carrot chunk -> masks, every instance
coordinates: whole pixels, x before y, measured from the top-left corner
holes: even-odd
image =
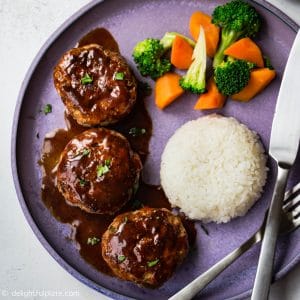
[[[268,68],[262,68],[258,69],[254,69],[250,75],[250,79],[246,87],[243,89],[238,93],[231,96],[233,100],[243,101],[245,102],[250,100],[254,97],[266,87],[274,78],[276,74],[275,70],[271,70]]]
[[[212,58],[214,55],[216,51],[218,45],[219,39],[219,35],[220,31],[219,27],[212,23],[211,21],[212,17],[200,11],[196,11],[191,15],[189,23],[189,28],[191,36],[196,40],[198,39],[200,28],[200,24],[203,28],[205,33],[207,55]]]
[[[198,100],[194,107],[195,110],[214,109],[218,108],[222,108],[225,102],[226,98],[227,97],[220,93],[213,78],[214,77],[211,77],[208,82],[206,86],[207,90],[207,92],[201,95]]]
[[[184,93],[184,90],[180,87],[179,83],[180,77],[178,74],[169,72],[165,74],[156,81],[155,88],[155,102],[157,106],[161,109],[163,109],[170,104],[177,98]]]
[[[246,37],[241,39],[237,41],[227,48],[224,52],[225,55],[228,55],[233,57],[237,59],[242,59],[256,64],[258,68],[259,67],[262,68],[264,67],[264,63],[262,54],[260,49],[255,42],[250,39],[250,38]]]
[[[171,62],[176,68],[181,69],[188,69],[192,62],[193,47],[183,38],[179,36],[176,36],[173,42],[171,52]]]

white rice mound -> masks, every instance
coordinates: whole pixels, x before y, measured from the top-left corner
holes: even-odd
[[[208,222],[213,221],[218,223],[227,222],[236,216],[243,216],[258,199],[261,195],[267,177],[266,156],[262,145],[257,134],[235,119],[213,114],[186,123],[176,131],[167,143],[162,155],[160,175],[161,179],[161,184],[172,206],[177,207],[190,218]]]

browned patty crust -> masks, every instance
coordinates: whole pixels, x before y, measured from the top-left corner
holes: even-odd
[[[105,214],[112,214],[118,211],[128,202],[132,195],[134,187],[138,182],[139,176],[142,166],[139,156],[133,152],[126,138],[118,132],[102,128],[94,128],[86,131],[78,135],[67,144],[61,155],[57,171],[57,186],[67,202],[72,205],[77,206],[90,213]]]
[[[187,233],[179,217],[174,215],[168,210],[163,208],[159,209],[155,208],[143,208],[139,210],[122,214],[116,217],[102,237],[102,256],[115,274],[117,276],[122,279],[134,282],[147,287],[157,287],[163,284],[167,279],[171,277],[178,264],[180,264],[187,255],[189,246]]]
[[[83,126],[106,125],[114,123],[118,121],[130,112],[136,100],[136,81],[128,65],[119,53],[111,51],[95,44],[72,49],[68,51],[64,54],[55,68],[53,74],[55,86],[60,96],[68,111],[77,122]]]

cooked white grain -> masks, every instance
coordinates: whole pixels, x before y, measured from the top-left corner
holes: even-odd
[[[188,122],[178,129],[169,140],[162,155],[160,175],[162,186],[173,207],[178,207],[190,218],[204,221],[227,222],[234,217],[243,216],[261,195],[267,178],[266,157],[263,147],[257,134],[233,118],[229,118],[214,114]]]

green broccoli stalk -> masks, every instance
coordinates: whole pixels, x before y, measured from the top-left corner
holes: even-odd
[[[206,61],[206,46],[204,30],[201,26],[198,40],[194,49],[192,58],[193,60],[187,72],[180,80],[180,86],[184,89],[196,94],[200,94],[205,92],[205,88],[206,82],[205,83]]]
[[[175,32],[166,32],[162,39],[161,38],[160,42],[166,51],[169,49],[171,49],[173,42],[176,36],[179,36],[184,39],[194,48],[196,43],[191,39],[179,33]]]
[[[241,60],[236,60],[230,57],[226,62],[224,61],[215,68],[214,73],[214,78],[219,91],[224,95],[229,96],[235,94],[239,92],[248,84],[250,77],[250,72],[252,68],[254,68],[255,64]]]
[[[261,19],[254,7],[245,2],[241,0],[234,0],[225,4],[225,5],[216,7],[212,15],[212,22],[222,28],[221,35],[221,40],[213,61],[213,66],[216,67],[223,61],[224,57],[224,52],[226,48],[227,48],[237,40],[243,37],[254,37],[259,30],[261,26]]]
[[[137,43],[133,51],[133,57],[138,69],[143,76],[150,76],[154,80],[160,77],[171,69],[171,65],[170,60],[164,57],[164,54],[171,48],[176,35],[180,36],[189,42],[194,48],[195,42],[188,38],[178,33],[174,32],[167,32],[161,40],[152,38],[148,38],[142,41]]]

